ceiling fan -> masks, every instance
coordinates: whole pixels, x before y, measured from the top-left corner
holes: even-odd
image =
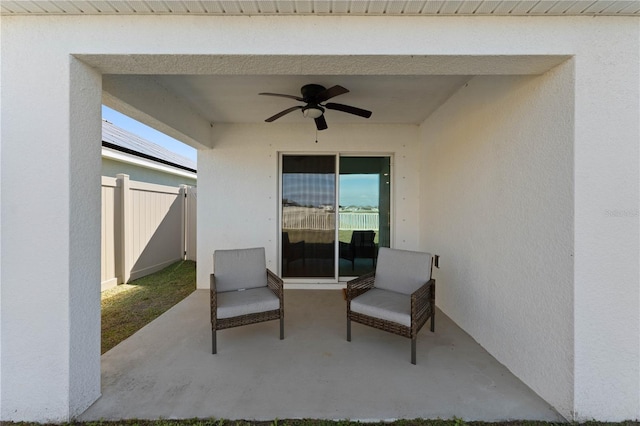
[[[301,97],[292,95],[272,93],[259,93],[259,95],[274,96],[290,98],[306,104],[295,106],[284,110],[265,120],[267,122],[272,122],[285,115],[296,110],[302,110],[304,117],[314,118],[318,130],[323,130],[328,128],[324,115],[325,109],[335,110],[367,118],[371,116],[372,112],[367,110],[347,105],[335,103],[325,103],[328,99],[350,92],[346,88],[336,85],[327,89],[323,86],[316,84],[308,84],[301,87]]]

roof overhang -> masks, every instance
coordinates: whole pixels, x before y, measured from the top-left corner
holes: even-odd
[[[265,1],[243,0],[228,1],[212,0],[189,1],[185,0],[150,0],[146,1],[130,0],[112,0],[106,1],[84,0],[4,0],[0,4],[0,13],[4,15],[118,15],[139,14],[182,15],[320,15],[431,16],[575,16],[579,15],[594,16],[640,16],[640,2],[636,0],[508,0],[501,1],[491,0],[447,0],[443,1],[429,0],[368,1],[362,0],[277,0]]]
[[[123,152],[106,147],[103,146],[101,154],[103,158],[117,161],[165,173],[190,179],[197,180],[197,174],[192,172],[168,165],[163,164],[137,156],[133,154]]]

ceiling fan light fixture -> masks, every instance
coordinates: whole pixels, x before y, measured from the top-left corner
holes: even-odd
[[[309,118],[314,118],[312,119],[318,118],[323,115],[324,111],[325,110],[318,106],[312,106],[305,108],[302,110],[303,114],[304,117]]]

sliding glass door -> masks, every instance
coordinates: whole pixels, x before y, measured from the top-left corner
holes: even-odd
[[[285,155],[282,159],[282,218],[281,271],[284,278],[294,277],[309,278],[335,278],[335,223],[336,211],[335,207],[336,191],[336,157],[332,155],[304,156]]]
[[[281,277],[286,278],[296,278],[325,279],[329,281],[337,281],[339,277],[349,277],[361,275],[374,269],[378,246],[390,247],[391,200],[390,183],[390,156],[363,157],[327,155],[283,155],[281,166]]]
[[[375,269],[375,263],[378,247],[390,247],[391,192],[390,157],[366,157],[344,156],[340,158],[339,189],[339,277],[346,277],[360,276]]]

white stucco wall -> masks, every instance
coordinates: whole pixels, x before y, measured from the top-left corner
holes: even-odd
[[[0,391],[2,420],[66,420],[99,396],[99,220],[99,201],[84,194],[99,187],[100,74],[206,73],[235,74],[482,74],[512,74],[517,67],[526,73],[546,55],[574,56],[573,243],[574,255],[572,317],[574,331],[572,409],[566,415],[581,419],[617,420],[640,417],[640,326],[639,217],[639,137],[640,24],[636,18],[582,17],[288,17],[104,16],[1,16],[1,100],[0,215],[1,224],[0,291]],[[112,91],[120,94],[122,107],[145,111],[136,117],[169,124],[175,137],[182,135],[200,149],[199,173],[224,156],[235,162],[240,155],[231,148],[225,152],[225,134],[213,138],[222,153],[207,152],[209,123],[154,84],[132,91],[148,80],[128,78]],[[232,128],[228,137],[238,141],[281,136],[283,132],[258,126],[251,138]],[[426,228],[421,236],[409,233],[396,223],[396,244],[405,231],[408,245],[430,246]],[[410,204],[406,210],[409,223],[418,223],[419,206]],[[570,400],[563,389],[556,405]],[[206,235],[207,212],[199,222]],[[351,149],[352,141],[346,139],[340,149]],[[199,200],[207,198],[200,182]],[[213,251],[200,242],[199,252]],[[104,101],[117,106],[113,94]],[[429,180],[416,178],[423,189]],[[253,243],[246,233],[241,242]]]
[[[423,184],[421,188],[421,226],[425,248],[441,253],[441,269],[436,271],[438,282],[437,305],[500,361],[564,415],[569,417],[573,406],[573,212],[573,148],[574,86],[572,60],[541,76],[479,76],[471,80],[452,97],[420,127],[423,144]]]
[[[100,195],[96,185],[100,180],[100,129],[93,124],[101,118],[100,103],[101,93],[100,76],[98,72],[54,49],[27,56],[13,43],[5,44],[6,35],[3,21],[2,76],[2,163],[0,183],[2,187],[2,259],[1,303],[2,351],[1,355],[2,383],[2,419],[49,420],[68,419],[83,412],[100,394],[100,334],[99,287],[95,285],[100,269]],[[42,44],[41,33],[22,34],[24,46]],[[45,63],[49,63],[46,79],[42,72]]]
[[[198,151],[198,190],[200,195],[198,201],[199,232],[198,237],[198,288],[209,288],[209,275],[213,270],[212,254],[215,249],[266,246],[267,266],[275,272],[279,271],[278,259],[279,239],[278,217],[280,201],[278,197],[279,173],[279,153],[325,153],[331,155],[336,153],[370,155],[383,154],[393,156],[392,172],[394,193],[393,206],[392,244],[398,248],[417,249],[418,243],[418,137],[418,127],[410,125],[346,125],[332,124],[330,129],[319,132],[316,145],[314,124],[304,125],[261,124],[257,125],[215,125],[213,149]]]
[[[638,142],[640,135],[638,120],[638,25],[611,29],[611,35],[629,41],[622,43],[606,42],[603,31],[594,32],[587,26],[574,28],[585,45],[572,46],[577,56],[571,61],[538,78],[475,77],[422,125],[424,168],[421,191],[422,245],[444,253],[438,302],[448,314],[501,361],[569,419],[605,418],[619,420],[639,417],[638,320]],[[430,211],[433,203],[442,209]]]
[[[639,162],[640,152],[640,20],[635,19],[634,25],[610,24],[611,37],[603,37],[602,30],[584,29],[584,39],[576,56],[574,169],[575,249],[574,282],[575,377],[574,394],[575,403],[574,414],[579,419],[599,418],[602,414],[612,419],[640,418],[639,398],[640,376],[640,335],[639,224],[638,218],[640,183]],[[590,46],[582,45],[590,40]]]
[[[100,310],[95,307],[100,305],[100,288],[94,284],[100,280],[101,247],[99,243],[101,232],[101,217],[95,212],[101,203],[101,192],[96,190],[96,183],[101,182],[99,168],[101,147],[89,141],[99,140],[103,134],[93,125],[96,119],[101,119],[101,107],[99,103],[102,94],[100,73],[73,58],[69,58],[70,67],[68,92],[69,117],[64,126],[68,136],[69,150],[61,149],[59,155],[66,155],[69,185],[62,188],[68,216],[61,215],[61,219],[65,220],[68,244],[69,256],[63,264],[68,271],[68,290],[63,286],[68,298],[68,348],[69,394],[65,402],[66,416],[72,418],[78,416],[100,396]],[[56,312],[52,309],[44,309],[46,315]],[[20,374],[24,374],[24,370],[18,370]],[[27,399],[28,406],[33,402]]]

